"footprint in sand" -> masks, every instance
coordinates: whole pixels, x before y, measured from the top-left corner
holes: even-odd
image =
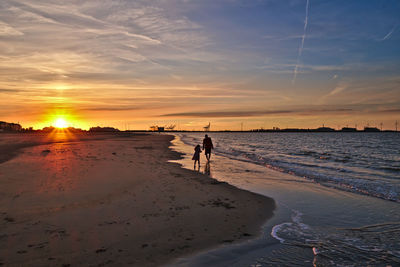
[[[6,217],[3,219],[7,222],[15,222],[15,219],[11,217]]]
[[[101,249],[98,249],[94,252],[98,253],[102,253],[107,251],[107,249],[103,248],[99,248]]]

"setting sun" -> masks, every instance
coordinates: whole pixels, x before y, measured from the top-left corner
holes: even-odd
[[[58,128],[66,128],[68,126],[66,121],[62,118],[58,118],[54,124],[55,127]]]

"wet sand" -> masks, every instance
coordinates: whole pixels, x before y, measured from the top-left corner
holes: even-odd
[[[109,135],[76,135],[72,138],[29,135],[2,135],[0,137],[0,153],[8,155],[0,165],[0,263],[7,266],[27,265],[32,266],[56,265],[60,266],[91,265],[119,266],[124,265],[151,266],[165,264],[179,257],[192,254],[199,251],[252,238],[260,234],[260,227],[272,215],[275,205],[272,199],[236,188],[226,183],[222,183],[197,172],[185,169],[167,160],[178,159],[180,155],[168,148],[173,137],[166,135],[115,134]]]

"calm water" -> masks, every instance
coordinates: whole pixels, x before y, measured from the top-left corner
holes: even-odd
[[[264,226],[264,234],[261,238],[237,245],[227,246],[192,257],[180,260],[177,264],[193,266],[365,266],[400,266],[400,144],[400,134],[394,133],[210,133],[215,147],[215,153],[209,166],[204,164],[205,159],[202,153],[202,167],[200,171],[241,188],[272,197],[277,203],[276,215]],[[194,146],[202,142],[205,133],[178,133],[173,148],[186,155],[180,162],[184,167],[193,169],[191,158]]]
[[[211,133],[215,147],[215,153],[238,160],[248,161],[266,166],[282,172],[286,172],[315,181],[324,185],[394,201],[400,201],[400,134],[394,133]],[[181,134],[182,142],[192,145],[202,141],[204,134]]]

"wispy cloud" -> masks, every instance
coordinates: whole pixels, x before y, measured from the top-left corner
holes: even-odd
[[[22,32],[17,30],[6,23],[0,21],[0,36],[19,36],[24,34]]]
[[[330,92],[329,92],[328,96],[332,96],[338,94],[343,91],[348,87],[346,84],[341,84],[336,87]]]
[[[300,64],[300,59],[303,51],[305,39],[306,37],[306,33],[308,22],[309,1],[310,0],[307,0],[306,5],[306,12],[304,24],[304,29],[303,34],[301,39],[301,43],[299,47],[298,52],[297,62],[294,69],[292,83],[294,84],[296,80],[297,75],[299,66]]]
[[[252,110],[249,110],[245,111],[218,111],[196,112],[190,112],[176,113],[164,114],[160,116],[167,117],[202,117],[200,118],[207,117],[247,117],[256,116],[275,115],[292,113],[294,111],[286,110],[281,110],[267,111],[263,110],[259,111]]]
[[[392,113],[400,115],[400,109],[383,109],[385,110],[380,110],[377,112],[383,113],[387,113],[391,114]]]
[[[79,3],[75,1],[69,1],[62,4],[56,4],[50,1],[35,1],[7,0],[1,3],[0,16],[0,61],[1,76],[6,77],[0,83],[2,87],[5,80],[10,86],[13,81],[18,81],[18,87],[23,82],[29,82],[31,88],[49,82],[61,81],[71,83],[112,83],[123,83],[141,80],[154,83],[154,76],[162,77],[169,76],[169,73],[194,72],[196,65],[188,66],[190,62],[201,62],[205,65],[218,59],[213,53],[196,49],[210,42],[200,26],[172,8],[167,9],[167,5],[157,1],[152,3],[145,1],[104,1]]]
[[[0,93],[16,93],[20,91],[19,89],[8,89],[0,88]]]
[[[176,113],[164,114],[160,116],[167,117],[188,117],[211,118],[217,118],[240,117],[257,117],[272,116],[306,115],[313,116],[317,114],[325,114],[330,113],[330,114],[347,112],[351,112],[354,110],[350,108],[325,108],[322,107],[318,108],[314,108],[278,110],[250,110],[228,111],[212,111],[202,112],[204,111],[196,112],[190,112]]]

